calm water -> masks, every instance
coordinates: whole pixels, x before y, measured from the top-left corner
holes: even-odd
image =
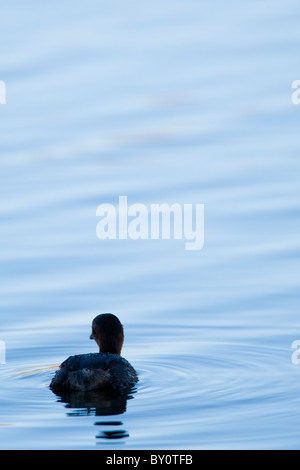
[[[300,244],[299,239],[299,141],[300,107],[291,104],[291,83],[299,77],[300,8],[298,0],[254,2],[245,5],[237,1],[156,1],[149,3],[133,1],[38,2],[1,1],[0,79],[7,84],[7,105],[0,105],[0,170],[1,314],[0,339],[6,343],[6,365],[0,365],[0,448],[5,449],[131,449],[300,448],[300,366],[293,365],[291,343],[300,338],[299,301]],[[106,397],[91,397],[89,403],[76,396],[71,403],[63,403],[47,388],[55,369],[68,355],[97,351],[89,337],[91,320],[100,312],[117,313],[125,327],[126,338],[123,354],[139,372],[140,382],[127,399],[111,400]],[[96,236],[96,207],[103,203],[116,204],[120,195],[127,195],[129,203],[205,203],[205,248],[198,252],[185,251],[183,240],[99,241]]]

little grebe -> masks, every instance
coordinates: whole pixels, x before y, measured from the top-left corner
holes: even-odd
[[[119,320],[115,315],[106,313],[99,315],[93,320],[92,327],[92,333],[89,339],[94,339],[99,347],[99,353],[94,353],[72,356],[67,359],[61,364],[59,369],[55,374],[50,385],[51,390],[58,395],[74,391],[95,391],[99,390],[106,391],[117,391],[128,388],[138,381],[136,372],[129,362],[120,356],[124,340],[124,332],[123,327]]]

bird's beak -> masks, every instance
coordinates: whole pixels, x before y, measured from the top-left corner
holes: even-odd
[[[94,340],[92,333],[89,338],[91,339],[89,340]]]

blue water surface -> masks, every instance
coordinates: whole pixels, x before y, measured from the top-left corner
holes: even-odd
[[[299,237],[300,164],[299,151],[300,106],[292,105],[292,81],[299,79],[300,6],[298,0],[237,2],[168,0],[147,2],[127,1],[42,2],[1,1],[0,78],[7,86],[6,105],[0,105],[0,290],[0,340],[6,344],[6,364],[0,365],[0,449],[300,449],[300,366],[292,363],[292,342],[300,338],[299,301],[300,242]],[[126,330],[123,354],[139,372],[139,384],[122,404],[108,400],[99,405],[63,402],[47,388],[57,366],[69,355],[96,351],[96,345],[89,340],[91,320],[100,312],[112,312],[119,316]],[[96,208],[103,203],[117,204],[120,195],[127,195],[129,204],[205,204],[205,245],[203,251],[185,251],[184,240],[99,240],[96,235]]]

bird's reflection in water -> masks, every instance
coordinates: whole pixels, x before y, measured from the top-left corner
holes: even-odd
[[[62,403],[65,403],[65,406],[68,411],[66,414],[71,417],[86,416],[107,416],[120,415],[125,413],[127,408],[127,401],[134,398],[135,391],[137,390],[133,387],[128,390],[123,390],[115,393],[101,392],[97,391],[89,392],[71,392],[65,395],[60,396],[58,400]],[[98,439],[121,439],[129,436],[128,431],[112,429],[110,427],[122,426],[122,422],[118,420],[102,420],[94,423],[95,426],[108,427],[111,429],[101,431],[96,437]]]

